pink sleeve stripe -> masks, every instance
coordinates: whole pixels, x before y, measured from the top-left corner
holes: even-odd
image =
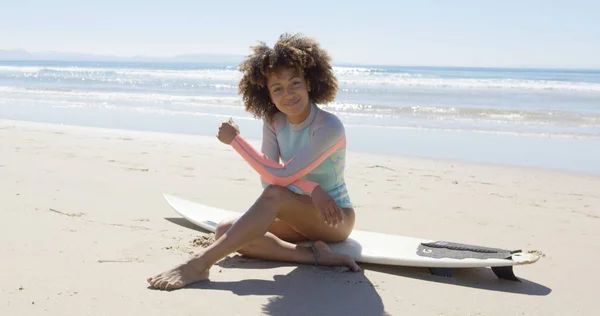
[[[306,180],[300,179],[292,183],[292,184],[297,186],[305,192],[311,195],[313,191],[318,185],[318,183]],[[263,177],[261,175],[261,180],[263,183],[272,184]]]
[[[293,174],[285,177],[278,177],[270,173],[264,166],[265,165],[272,167],[277,164],[277,168],[285,168],[285,165],[278,164],[268,158],[254,149],[245,139],[238,134],[234,139],[232,146],[250,165],[256,171],[269,183],[282,186],[286,186],[301,178],[315,168],[321,163],[330,155],[337,150],[345,147],[346,143],[346,136],[343,137],[337,142],[304,168]]]
[[[294,184],[309,194],[311,194],[315,187],[319,185],[317,183],[306,180],[304,180],[300,179],[292,183]]]
[[[245,160],[248,160],[244,153],[251,154],[254,159],[258,160],[258,162],[272,168],[284,168],[284,166],[277,162],[271,159],[267,156],[261,153],[256,150],[242,137],[238,134],[234,139],[231,144],[234,149],[239,153],[240,153]]]

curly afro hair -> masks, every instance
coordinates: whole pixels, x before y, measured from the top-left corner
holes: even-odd
[[[331,65],[331,58],[325,50],[321,48],[318,42],[311,38],[304,37],[298,34],[283,33],[273,48],[268,47],[264,42],[260,41],[258,45],[251,47],[253,51],[239,66],[239,70],[244,73],[238,87],[247,111],[253,114],[255,118],[262,118],[272,122],[273,117],[279,110],[272,102],[266,85],[268,76],[274,71],[281,67],[288,67],[295,68],[309,80],[310,84],[309,99],[315,103],[322,104],[332,102],[336,95],[338,84]]]

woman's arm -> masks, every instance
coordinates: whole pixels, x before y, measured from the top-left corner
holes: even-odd
[[[342,123],[335,117],[335,119],[323,120],[322,124],[314,125],[311,140],[308,146],[300,150],[298,154],[290,159],[286,164],[281,164],[277,161],[272,160],[266,155],[257,151],[239,134],[234,139],[231,145],[261,176],[268,183],[286,186],[298,180],[316,167],[335,151],[346,146],[346,139]]]
[[[279,164],[279,157],[280,157],[278,141],[277,140],[276,132],[273,126],[266,122],[263,122],[263,133],[261,150],[264,155],[267,158],[271,160],[276,164]]]

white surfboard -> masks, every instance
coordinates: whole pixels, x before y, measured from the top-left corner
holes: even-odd
[[[420,267],[428,267],[433,273],[446,276],[450,276],[449,268],[460,268],[491,267],[499,278],[517,280],[512,271],[512,266],[534,263],[542,256],[541,252],[534,251],[530,252],[515,251],[509,252],[493,248],[448,243],[444,241],[418,238],[358,230],[354,230],[344,242],[328,244],[333,252],[349,255],[357,262],[388,265]],[[227,218],[238,217],[241,213],[218,208],[191,201],[167,194],[163,194],[166,200],[173,210],[192,223],[206,230],[214,233],[218,223]]]

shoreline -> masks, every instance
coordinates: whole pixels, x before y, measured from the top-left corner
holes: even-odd
[[[156,137],[174,139],[188,139],[190,142],[197,138],[203,142],[214,139],[217,145],[221,145],[216,138],[200,134],[195,134],[183,132],[175,132],[144,130],[132,128],[122,128],[89,126],[81,124],[64,124],[21,119],[10,119],[0,118],[0,126],[10,125],[24,127],[37,127],[49,130],[59,128],[79,132],[105,133],[115,135],[131,135],[147,137]],[[464,164],[485,167],[507,168],[515,170],[528,171],[547,172],[561,174],[579,175],[595,177],[600,177],[600,168],[598,171],[586,170],[572,170],[567,168],[549,167],[530,165],[513,164],[504,162],[480,161],[475,160],[452,158],[439,158],[422,155],[407,155],[363,149],[348,149],[348,152],[353,154],[372,155],[387,158],[420,161],[426,161],[450,164]],[[260,147],[260,135],[255,131],[249,131],[246,129],[245,137],[255,146]],[[247,122],[238,122],[241,126],[247,124]],[[518,137],[521,135],[508,135],[511,137]]]

